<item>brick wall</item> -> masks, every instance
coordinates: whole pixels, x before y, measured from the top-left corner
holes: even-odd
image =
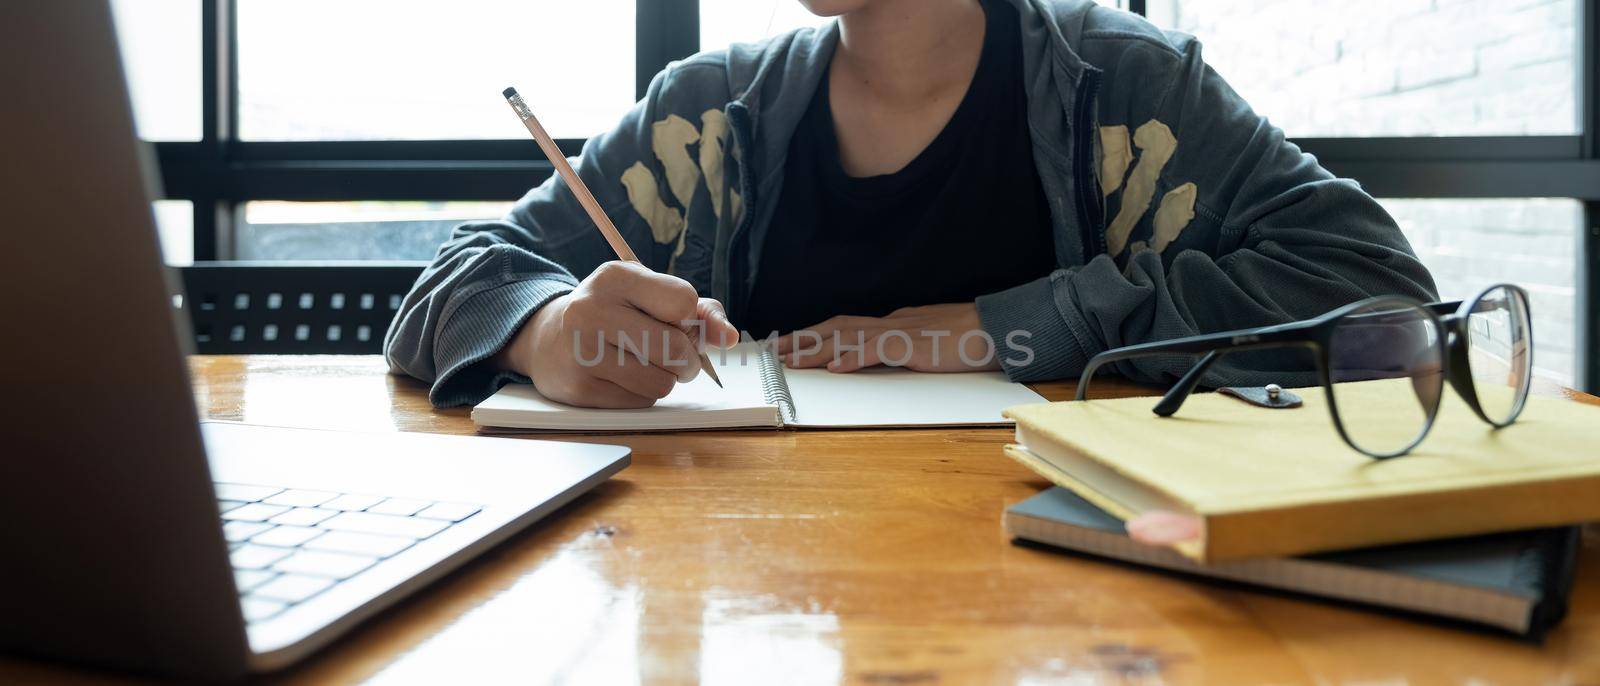
[[[1503,282],[1517,283],[1529,291],[1535,334],[1535,364],[1545,375],[1570,384],[1576,368],[1577,257],[1580,253],[1578,228],[1582,225],[1582,205],[1567,199],[1489,200],[1383,200],[1382,204],[1394,216],[1422,261],[1429,266],[1444,299],[1467,299],[1488,284]]]
[[[1577,133],[1577,0],[1149,0],[1149,15],[1156,24],[1196,35],[1203,41],[1206,60],[1264,115],[1292,136],[1569,135]],[[1502,200],[1384,200],[1383,204],[1393,214],[1448,298],[1465,297],[1493,281],[1514,281],[1530,291],[1535,322],[1536,363],[1547,375],[1569,382],[1576,372],[1576,291],[1582,210],[1578,202],[1562,199]]]
[[[1260,111],[1294,136],[1573,134],[1576,130],[1577,0],[1150,0],[1151,21],[1200,37],[1207,61]]]

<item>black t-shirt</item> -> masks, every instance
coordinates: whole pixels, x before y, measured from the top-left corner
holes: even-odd
[[[825,75],[790,144],[783,189],[762,253],[754,287],[735,324],[758,337],[805,327],[837,315],[882,316],[901,307],[968,301],[1048,275],[1055,263],[1048,205],[1036,171],[1028,130],[1018,14],[1008,3],[985,0],[986,32],[978,67],[966,94],[947,125],[923,151],[900,171],[875,177],[849,177],[841,166]]]

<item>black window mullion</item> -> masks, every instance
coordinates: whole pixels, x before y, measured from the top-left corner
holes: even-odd
[[[1585,221],[1580,239],[1582,247],[1580,251],[1578,328],[1579,332],[1577,370],[1579,388],[1591,393],[1600,392],[1600,200],[1592,199],[1585,203]],[[1600,164],[1600,11],[1593,2],[1581,2],[1580,7],[1580,56],[1578,92],[1581,104],[1580,117],[1583,155],[1590,164]]]
[[[699,0],[637,0],[635,29],[636,41],[636,98],[643,98],[652,79],[672,61],[682,59],[699,52]]]
[[[226,11],[218,31],[224,42],[217,56],[220,76],[219,91],[224,100],[218,104],[219,116],[224,117],[221,133],[226,135],[219,140],[219,164],[224,172],[232,168],[239,145],[240,118],[239,95],[238,4],[238,0],[216,0]],[[236,230],[239,217],[236,191],[232,188],[233,176],[225,173],[221,176],[229,185],[222,189],[214,209],[217,218],[215,227],[219,259],[234,259],[237,254],[235,243]]]
[[[233,107],[232,74],[233,0],[202,0],[201,16],[202,124],[202,139],[194,154],[184,158],[183,193],[193,204],[193,241],[194,259],[198,261],[217,260],[221,255],[218,238],[227,234],[230,227],[231,209],[222,192],[226,177],[226,152],[233,135],[235,119]]]
[[[1321,160],[1374,162],[1379,161],[1463,161],[1574,160],[1583,157],[1583,137],[1568,135],[1522,135],[1515,136],[1296,137],[1292,140],[1306,152],[1314,154]]]
[[[224,117],[220,133],[224,134],[220,140],[224,159],[228,159],[238,138],[240,115],[238,91],[238,47],[237,0],[211,0],[220,2],[226,13],[221,22],[220,34],[225,41],[217,56],[218,64],[222,78],[219,84],[219,92],[225,99],[219,106],[219,116]]]
[[[1578,93],[1580,100],[1580,122],[1584,156],[1591,160],[1600,159],[1600,9],[1591,2],[1579,3],[1580,21],[1580,56]]]
[[[1293,141],[1336,175],[1358,180],[1368,192],[1381,197],[1432,198],[1471,197],[1569,197],[1584,200],[1600,200],[1600,161],[1585,158],[1583,136],[1479,136],[1459,137],[1304,138]]]
[[[389,140],[363,141],[357,140],[236,142],[230,147],[229,160],[236,165],[247,165],[260,162],[298,162],[457,161],[465,163],[512,161],[543,161],[543,154],[532,137],[498,140]],[[557,146],[568,156],[580,155],[584,139],[556,139]]]
[[[1600,201],[1589,201],[1584,204],[1584,224],[1580,238],[1581,247],[1578,280],[1579,293],[1578,302],[1578,335],[1577,348],[1579,352],[1575,371],[1577,375],[1576,382],[1581,390],[1591,393],[1600,393]]]

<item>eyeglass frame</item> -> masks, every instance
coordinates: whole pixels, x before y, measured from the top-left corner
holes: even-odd
[[[1404,456],[1422,442],[1430,432],[1444,395],[1443,390],[1433,399],[1421,431],[1407,446],[1392,452],[1376,452],[1361,447],[1349,435],[1339,414],[1330,374],[1330,346],[1335,330],[1346,316],[1367,308],[1387,303],[1414,307],[1424,313],[1440,333],[1442,375],[1478,417],[1498,430],[1514,423],[1524,409],[1532,382],[1533,330],[1527,290],[1513,284],[1503,283],[1487,286],[1467,300],[1427,303],[1405,296],[1393,295],[1375,296],[1351,303],[1314,318],[1270,326],[1206,334],[1115,348],[1093,355],[1080,375],[1074,400],[1085,401],[1089,384],[1097,370],[1108,363],[1161,354],[1203,355],[1162,397],[1151,411],[1162,417],[1174,415],[1197,386],[1203,375],[1218,358],[1234,352],[1299,346],[1310,348],[1316,361],[1318,379],[1325,393],[1331,417],[1340,436],[1351,448],[1378,461]],[[1468,316],[1486,295],[1503,287],[1521,301],[1526,320],[1528,378],[1504,422],[1491,419],[1480,405],[1470,367]]]

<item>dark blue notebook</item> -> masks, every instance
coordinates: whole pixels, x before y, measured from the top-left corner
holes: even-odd
[[[1290,558],[1258,559],[1208,565],[1198,564],[1169,549],[1142,545],[1128,538],[1120,521],[1069,491],[1056,486],[1007,509],[1004,519],[1005,530],[1016,538],[1153,567],[1321,597],[1401,610],[1485,625],[1537,640],[1564,617],[1575,567],[1580,527],[1542,529],[1381,547]]]

